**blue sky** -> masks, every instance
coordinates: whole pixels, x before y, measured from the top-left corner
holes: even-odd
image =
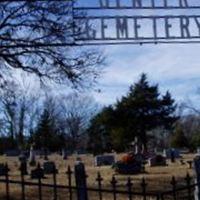
[[[197,95],[197,89],[200,88],[200,44],[165,44],[153,45],[147,44],[149,45],[122,45],[95,47],[103,50],[107,58],[107,64],[97,86],[101,91],[100,93],[96,92],[92,92],[92,94],[98,103],[105,105],[111,104],[116,102],[116,100],[127,94],[130,85],[134,83],[138,80],[142,72],[147,73],[149,79],[152,84],[159,84],[160,92],[163,93],[169,90],[177,101],[180,102],[191,100],[198,108],[200,99],[200,93]],[[138,11],[137,14],[149,15],[149,12],[152,14],[156,14],[160,15],[163,11]],[[194,14],[200,11],[183,11],[182,9],[181,13]],[[99,0],[80,0],[85,3],[97,1]],[[54,88],[57,93],[60,88]],[[63,91],[71,92],[68,88]],[[195,2],[199,0],[187,0]],[[172,2],[176,0],[168,0]]]
[[[151,83],[159,83],[161,93],[162,93],[168,90],[172,93],[173,97],[179,102],[186,101],[189,99],[195,103],[197,107],[200,99],[200,94],[197,94],[197,90],[200,85],[200,44],[160,44],[158,45],[127,45],[105,46],[103,47],[105,54],[107,57],[107,65],[101,78],[98,86],[101,90],[101,93],[93,93],[97,101],[105,105],[114,103],[119,98],[127,93],[130,85],[137,81],[141,73],[146,72]],[[178,11],[182,14],[192,14],[199,13],[199,11],[187,10]],[[148,15],[149,11],[139,11],[139,13],[146,14]],[[198,0],[188,0],[188,2],[194,2]],[[159,15],[163,11],[155,11]],[[154,10],[149,12],[155,15]],[[90,0],[84,0],[85,4]],[[176,14],[178,14],[175,10]]]
[[[148,76],[151,83],[158,83],[160,86],[160,91],[163,92],[169,90],[178,102],[190,99],[198,105],[198,98],[200,95],[197,95],[197,88],[200,87],[200,44],[173,44],[165,45],[154,45],[132,46],[134,45],[108,46],[104,47],[105,53],[107,56],[107,60],[108,64],[104,70],[104,73],[99,81],[99,87],[103,92],[94,94],[97,100],[103,104],[109,104],[115,102],[117,98],[119,98],[127,93],[130,85],[131,84],[137,81],[141,73],[147,73]]]

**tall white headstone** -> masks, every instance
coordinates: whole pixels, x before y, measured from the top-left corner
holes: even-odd
[[[200,147],[198,147],[197,150],[197,154],[200,155]]]
[[[36,164],[35,154],[33,146],[31,146],[30,151],[29,159],[29,163],[31,166],[35,166]]]

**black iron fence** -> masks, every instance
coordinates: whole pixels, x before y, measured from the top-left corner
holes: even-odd
[[[9,169],[6,163],[4,171],[0,171],[0,184],[2,189],[1,193],[3,199],[8,200],[15,200],[16,195],[12,196],[10,191],[14,185],[18,186],[18,199],[23,200],[31,200],[30,196],[27,195],[28,191],[28,187],[33,187],[36,198],[34,199],[43,200],[48,199],[59,200],[63,199],[76,200],[89,200],[93,199],[98,200],[106,200],[110,199],[117,200],[124,200],[122,199],[134,200],[194,200],[194,192],[195,188],[198,184],[194,182],[193,178],[188,174],[187,175],[180,185],[174,176],[170,182],[171,188],[166,191],[154,192],[150,192],[146,181],[143,177],[136,192],[134,187],[134,183],[130,177],[128,177],[126,182],[123,186],[119,184],[118,180],[113,176],[110,182],[110,186],[104,187],[103,182],[103,178],[99,172],[97,175],[96,179],[95,187],[89,187],[87,184],[87,176],[84,169],[79,167],[75,168],[74,172],[72,172],[71,167],[68,167],[65,178],[64,176],[61,178],[66,179],[67,185],[62,185],[57,183],[57,172],[56,167],[51,175],[52,177],[52,183],[48,183],[44,182],[43,170],[39,163],[35,170],[37,172],[34,181],[30,180],[28,181],[26,177],[28,176],[21,165],[20,170],[20,178],[17,180],[13,180],[9,174]],[[43,188],[50,189],[52,192],[50,196],[45,198]],[[61,197],[60,194],[62,191],[66,191],[66,196]],[[75,177],[75,184],[72,179]]]

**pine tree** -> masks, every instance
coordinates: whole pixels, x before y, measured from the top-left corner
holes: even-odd
[[[177,148],[181,148],[188,147],[189,145],[189,143],[187,139],[181,126],[181,125],[178,124],[175,129],[171,142],[171,146]]]
[[[148,139],[147,132],[159,127],[163,127],[169,130],[177,119],[177,118],[174,114],[176,107],[174,101],[171,97],[170,93],[167,91],[165,95],[161,96],[159,92],[158,85],[150,85],[147,79],[146,74],[142,74],[138,82],[131,86],[129,92],[127,96],[122,98],[122,100],[117,103],[116,108],[116,112],[119,112],[118,116],[120,116],[117,124],[126,129],[125,137],[129,138],[129,141],[133,141],[136,135],[143,146],[144,150],[147,150],[147,145]]]
[[[36,129],[34,134],[33,135],[33,141],[36,147],[37,148],[41,149],[42,148],[47,150],[54,151],[61,150],[65,145],[65,138],[63,133],[58,130],[59,127],[58,126],[55,116],[46,108],[44,108],[44,110],[40,117],[37,128]]]
[[[162,96],[159,92],[158,85],[152,85],[148,82],[146,74],[142,74],[138,82],[130,86],[129,93],[116,103],[112,108],[112,112],[106,112],[105,116],[105,109],[97,116],[102,120],[98,120],[98,124],[91,123],[92,130],[93,129],[99,130],[97,127],[101,127],[102,124],[105,129],[105,133],[107,134],[107,138],[110,138],[110,142],[116,150],[123,150],[137,137],[145,150],[147,150],[148,136],[148,132],[160,127],[168,130],[172,129],[174,123],[178,118],[174,113],[176,109],[176,105],[169,92],[167,92]],[[97,139],[98,131],[95,131],[95,134],[89,136],[92,137],[94,142],[96,137]]]

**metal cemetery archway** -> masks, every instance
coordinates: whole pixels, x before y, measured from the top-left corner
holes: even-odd
[[[84,33],[74,38],[75,44],[80,45],[89,45],[124,44],[165,43],[200,43],[200,15],[197,14],[200,9],[200,1],[190,0],[93,0],[88,3],[84,0],[78,0],[73,6],[73,19],[75,23],[78,20],[83,20],[84,27]],[[76,28],[74,32],[76,36]]]

